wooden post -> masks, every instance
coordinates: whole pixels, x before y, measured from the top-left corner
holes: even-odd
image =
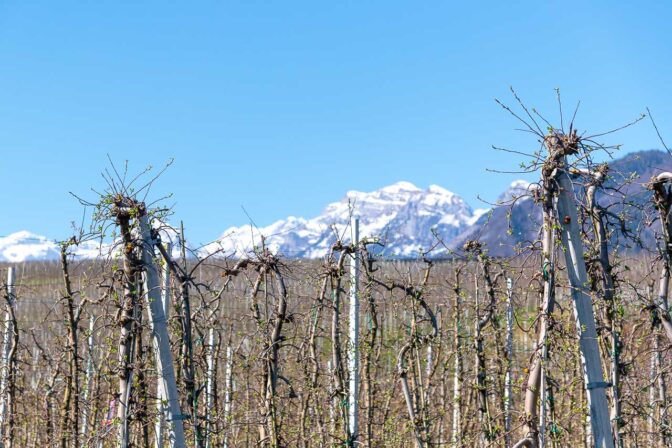
[[[118,447],[123,448],[128,447],[128,408],[133,382],[133,371],[135,363],[134,349],[136,332],[135,327],[138,320],[138,267],[140,263],[136,254],[136,238],[133,234],[134,230],[131,225],[131,213],[135,204],[127,198],[120,198],[115,204],[114,214],[120,231],[123,247],[123,274],[122,278],[123,294],[120,303],[120,312],[118,320],[120,328],[120,336],[118,345],[119,375],[119,388],[115,399],[118,424]]]
[[[350,341],[348,362],[349,372],[349,391],[348,402],[349,420],[349,446],[353,446],[358,436],[358,406],[359,384],[359,312],[360,308],[358,291],[359,287],[359,253],[358,249],[359,239],[359,217],[354,217],[351,222],[351,226],[353,251],[350,263],[350,297],[349,320],[349,341]]]
[[[542,265],[543,291],[539,327],[536,345],[531,348],[532,354],[525,394],[525,401],[524,405],[526,434],[523,439],[515,444],[513,448],[520,448],[524,447],[535,448],[539,447],[539,424],[538,417],[539,407],[538,403],[542,381],[543,348],[546,344],[550,318],[554,308],[555,292],[555,225],[553,200],[556,182],[546,173],[542,173],[542,181],[540,191],[540,198],[543,218],[541,239],[542,245]],[[529,300],[526,304],[526,316],[530,308]]]
[[[155,243],[150,227],[147,215],[142,215],[138,219],[142,241],[142,258],[146,287],[144,291],[148,307],[156,360],[156,367],[162,381],[162,386],[165,396],[169,426],[169,447],[174,448],[186,448],[183,426],[184,415],[180,412],[180,405],[174,370],[172,354],[170,350],[170,344],[166,317],[161,297],[158,271],[153,259]]]
[[[588,283],[576,207],[573,200],[573,187],[568,174],[562,167],[557,170],[556,178],[559,188],[556,207],[561,229],[561,236],[569,280],[571,286],[570,290],[573,301],[586,387],[587,393],[594,446],[598,448],[613,448],[614,444],[612,434],[605,388],[609,386],[604,379],[602,369],[591,297],[588,293]],[[566,162],[563,157],[562,162],[566,167]]]
[[[494,286],[490,272],[490,259],[484,251],[481,243],[475,240],[471,240],[464,244],[464,251],[472,254],[478,260],[484,282],[485,300],[482,307],[480,303],[478,275],[474,274],[475,317],[473,346],[475,351],[475,364],[474,362],[477,402],[481,431],[480,440],[482,445],[490,444],[495,438],[495,432],[489,406],[487,388],[488,388],[486,358],[483,332],[485,328],[493,319],[496,306],[496,296]]]

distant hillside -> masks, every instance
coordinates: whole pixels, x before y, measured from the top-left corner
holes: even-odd
[[[652,176],[663,171],[672,171],[672,156],[663,151],[647,150],[629,154],[609,162],[610,169],[604,192],[598,193],[597,199],[600,204],[609,208],[610,212],[617,216],[623,216],[627,230],[640,236],[643,246],[650,248],[655,247],[654,229],[647,224],[655,216],[649,202],[652,194],[644,187]],[[512,256],[516,249],[526,245],[538,238],[541,219],[541,208],[529,196],[520,198],[514,205],[503,205],[495,207],[454,239],[450,247],[458,250],[468,239],[478,239],[485,243],[492,255],[499,256]],[[641,249],[626,241],[620,232],[615,232],[612,236],[613,242],[623,243],[623,248],[632,251],[637,251]],[[577,197],[585,194],[579,184],[576,188]],[[623,185],[618,191],[615,190],[618,185]]]

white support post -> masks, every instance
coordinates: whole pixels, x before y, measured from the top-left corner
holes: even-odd
[[[358,436],[358,405],[359,383],[359,313],[360,309],[359,298],[359,264],[360,260],[358,247],[359,243],[359,217],[353,217],[351,221],[351,240],[354,250],[351,257],[350,264],[350,297],[349,320],[349,341],[350,341],[348,362],[349,372],[349,394],[348,401],[349,423],[349,446],[353,446]]]
[[[539,410],[539,448],[546,448],[546,444],[547,436],[546,432],[547,428],[547,405],[548,399],[547,376],[546,372],[548,360],[548,339],[546,338],[543,343],[544,344],[541,350],[541,372]]]
[[[431,374],[433,363],[433,354],[432,345],[430,342],[427,346],[426,355],[426,366],[425,368],[426,370],[425,374],[428,379]]]
[[[4,324],[4,331],[2,345],[2,364],[0,374],[0,444],[4,439],[4,428],[6,420],[7,394],[7,384],[9,369],[9,356],[11,348],[14,329],[9,309],[5,314]],[[15,299],[14,294],[15,272],[13,267],[8,267],[7,282],[8,306],[13,307]]]
[[[168,443],[171,448],[186,448],[183,425],[184,416],[180,410],[180,404],[175,375],[167,325],[167,321],[162,301],[158,270],[153,259],[155,243],[151,233],[148,217],[144,215],[138,219],[142,241],[142,261],[144,266],[145,294],[150,315],[150,323],[156,360],[156,369],[160,376],[165,397],[168,417]]]
[[[461,305],[461,299],[459,289],[455,297],[454,332],[454,360],[453,383],[453,396],[452,402],[453,410],[452,414],[451,443],[451,447],[454,448],[461,446],[462,436],[461,430],[462,424],[461,420],[462,390],[462,374],[463,370],[461,334],[462,332],[461,324],[462,320]]]
[[[546,448],[546,430],[547,422],[546,424],[547,390],[546,368],[547,350],[546,344],[542,349],[541,371],[539,409],[539,448]]]
[[[647,438],[649,446],[655,446],[656,435],[655,430],[655,417],[654,419],[657,404],[655,394],[656,390],[655,383],[655,378],[657,378],[656,364],[658,354],[654,349],[651,353],[649,376],[651,383],[649,387],[648,401],[649,405],[649,410],[647,414]],[[658,334],[654,334],[654,338],[658,338]]]
[[[329,408],[329,419],[330,425],[329,427],[332,432],[335,432],[335,425],[336,415],[335,410],[337,405],[336,401],[335,394],[332,394],[332,397],[330,401]],[[328,359],[327,364],[327,370],[330,377],[332,377],[333,373],[332,361]]]
[[[513,341],[513,315],[512,292],[512,279],[507,277],[506,319],[506,361],[505,386],[504,394],[505,394],[504,406],[505,420],[505,444],[506,448],[511,447],[511,416],[512,394],[512,375]]]
[[[561,235],[573,302],[577,328],[579,335],[579,343],[589,406],[593,440],[595,448],[613,448],[614,444],[609,416],[609,410],[605,388],[609,386],[605,381],[603,374],[591,297],[588,292],[588,282],[576,207],[573,197],[574,192],[570,178],[566,171],[559,169],[556,178],[559,188],[556,206],[561,229]]]
[[[155,430],[156,448],[163,448],[163,428],[165,427],[166,415],[167,410],[165,404],[165,394],[163,388],[163,382],[161,377],[157,377],[157,417],[155,425]],[[162,281],[161,300],[166,319],[169,318],[171,292],[170,285],[170,267],[167,260],[163,260],[165,261],[162,272]],[[166,248],[166,252],[171,255],[172,252],[172,243],[167,243]]]
[[[233,420],[232,414],[233,404],[232,398],[234,385],[233,382],[233,352],[231,346],[227,344],[226,355],[226,362],[225,385],[224,408],[224,417],[228,424],[228,429],[224,435],[223,448],[228,448],[228,436],[231,431]]]
[[[214,391],[215,369],[215,353],[216,341],[215,343],[216,334],[215,330],[212,326],[209,330],[208,341],[207,366],[206,385],[206,401],[205,420],[206,424],[205,433],[205,447],[208,448],[212,447],[210,434],[211,430],[211,416],[214,405]]]
[[[426,358],[425,374],[428,382],[432,372],[434,357],[432,342],[434,341],[430,341],[427,345]],[[440,325],[441,319],[441,312],[439,309],[436,314],[437,325]],[[428,404],[431,397],[428,394],[427,396]],[[428,388],[429,391],[429,385]]]
[[[94,330],[95,320],[92,315],[89,321],[89,335],[87,341],[87,356],[86,379],[86,385],[83,396],[83,400],[84,404],[82,412],[82,424],[80,430],[82,437],[85,437],[88,431],[90,405],[89,401],[91,394],[91,389],[93,384],[94,368],[94,355],[93,351],[94,341]]]
[[[169,262],[166,260],[164,260],[165,264],[163,265],[162,278],[162,282],[163,286],[161,291],[161,295],[162,303],[164,310],[164,314],[168,320],[170,315],[171,299],[171,272]],[[165,248],[166,252],[169,256],[172,254],[172,243],[167,243]]]

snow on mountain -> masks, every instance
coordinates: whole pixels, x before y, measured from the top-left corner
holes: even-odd
[[[0,237],[0,261],[5,262],[19,262],[35,260],[58,260],[60,257],[60,248],[57,242],[48,238],[25,231],[20,231],[11,234],[5,237]],[[99,243],[92,241],[82,242],[74,251],[75,256],[86,258],[94,258],[100,255],[103,248]]]
[[[470,206],[459,196],[437,185],[432,185],[424,190],[408,182],[399,182],[372,192],[349,191],[340,201],[329,204],[319,216],[309,219],[291,217],[258,229],[246,226],[228,228],[217,241],[205,247],[206,254],[220,249],[223,254],[244,254],[261,245],[261,236],[264,235],[266,246],[286,256],[314,258],[325,256],[336,239],[341,236],[346,242],[349,238],[348,224],[350,215],[360,216],[360,238],[376,239],[385,245],[383,251],[385,255],[408,257],[418,255],[420,250],[425,250],[435,245],[437,241],[434,233],[447,240],[453,238],[469,225],[474,215]]]
[[[10,262],[15,263],[27,261],[42,260],[60,260],[60,247],[58,241],[26,231],[20,231],[0,238],[0,262]],[[102,256],[108,256],[118,247],[117,240],[113,242],[102,242],[98,240],[81,241],[77,246],[73,246],[68,250],[75,258],[96,258]],[[159,233],[162,242],[172,244],[172,256],[178,259],[181,255],[180,240],[178,232],[166,224],[154,221],[153,226]]]
[[[26,231],[19,231],[2,238],[0,238],[0,259],[3,261],[16,262],[35,259],[57,259],[59,255],[59,250],[57,245],[53,242],[42,236],[36,235]]]
[[[352,212],[360,217],[360,233],[363,238],[374,238],[385,245],[381,250],[383,255],[393,257],[415,257],[420,251],[436,247],[431,255],[440,256],[445,245],[458,251],[468,239],[477,238],[486,244],[491,255],[506,256],[513,254],[517,246],[528,244],[537,237],[540,219],[540,210],[530,198],[537,184],[519,180],[511,183],[492,205],[491,209],[473,209],[459,196],[437,185],[422,189],[408,182],[399,182],[372,192],[349,191],[340,201],[329,204],[319,216],[309,219],[290,217],[261,228],[249,226],[233,227],[226,230],[216,242],[206,245],[201,251],[201,255],[221,251],[221,255],[242,255],[261,245],[261,236],[265,237],[265,246],[286,257],[318,258],[325,255],[334,241],[340,236],[347,243],[349,235],[348,223]],[[58,259],[59,254],[58,243],[45,237],[22,231],[0,238],[0,262]],[[661,170],[672,170],[672,162],[666,152],[651,150],[629,154],[610,163],[614,174],[607,181],[608,186],[632,176],[645,180]],[[626,212],[628,225],[639,226],[642,220],[641,208],[616,204],[609,194],[599,200],[617,207],[611,210],[618,214]],[[644,188],[642,182],[629,182],[620,190],[642,206],[650,201],[650,192]],[[77,256],[92,258],[101,254],[100,243],[92,241],[75,248]],[[654,247],[656,240],[655,227],[633,228],[633,232],[642,232],[640,236],[646,247]],[[180,255],[178,232],[162,225],[162,241],[174,240],[173,256]],[[437,246],[438,238],[444,243]],[[112,245],[106,244],[108,253]]]
[[[440,240],[448,246],[459,237],[482,225],[491,209],[472,209],[460,196],[438,185],[431,185],[424,190],[408,182],[401,181],[371,192],[349,191],[341,200],[328,204],[320,215],[309,219],[291,216],[260,228],[247,225],[226,229],[217,240],[200,249],[201,256],[217,252],[225,256],[239,256],[261,247],[263,235],[266,247],[282,256],[296,258],[318,258],[326,255],[334,241],[338,238],[348,241],[350,216],[357,215],[360,219],[360,237],[378,241],[383,244],[382,248],[371,246],[385,256],[396,257],[416,257],[420,252],[433,248],[432,254],[436,256],[446,251],[444,244],[438,244]],[[57,242],[24,230],[0,239],[0,261],[15,262],[30,260],[56,260],[60,256]],[[88,241],[73,249],[77,257],[92,258],[109,253],[114,244]],[[515,181],[499,197],[497,203],[503,203],[530,192],[534,186],[524,181]],[[162,242],[173,241],[173,256],[180,257],[179,234],[166,224],[154,222],[154,227],[160,230]]]
[[[503,192],[497,199],[497,204],[504,204],[509,202],[514,199],[519,200],[524,200],[530,198],[530,194],[533,190],[537,188],[537,184],[533,184],[527,181],[523,180],[516,180],[509,185],[508,189]]]
[[[488,208],[480,208],[475,210],[474,209],[473,215],[470,219],[468,223],[471,226],[475,224],[482,216],[488,213],[492,209]]]

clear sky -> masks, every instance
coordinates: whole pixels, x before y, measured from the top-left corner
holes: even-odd
[[[515,170],[521,159],[489,149],[492,144],[527,150],[537,147],[533,138],[514,130],[520,125],[494,103],[496,97],[512,103],[508,88],[513,85],[527,102],[557,121],[554,87],[560,87],[567,110],[581,99],[577,127],[597,132],[624,124],[650,106],[663,133],[672,141],[672,98],[670,84],[672,45],[670,2],[557,1],[423,2],[379,1],[116,1],[0,1],[0,180],[3,185],[0,236],[25,229],[54,238],[67,238],[70,221],[81,219],[82,207],[68,194],[69,190],[93,199],[90,188],[104,188],[100,172],[108,166],[106,153],[119,163],[129,159],[133,172],[175,158],[174,164],[155,186],[155,197],[172,192],[176,220],[183,219],[191,241],[207,242],[230,226],[248,222],[242,205],[259,226],[290,215],[310,217],[351,189],[370,191],[403,179],[422,187],[437,183],[463,196],[474,208],[481,206],[475,196],[493,199],[517,176],[486,174],[485,168]],[[609,138],[629,151],[660,146],[651,125],[647,121]]]

